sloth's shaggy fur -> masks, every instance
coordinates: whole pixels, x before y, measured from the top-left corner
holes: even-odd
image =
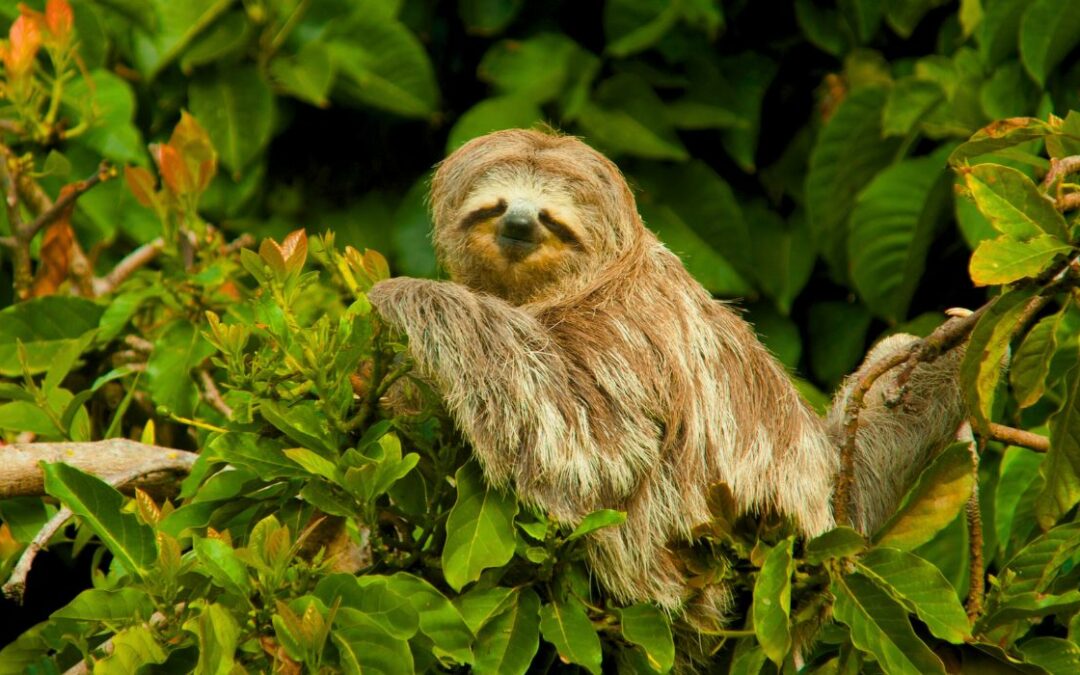
[[[805,536],[833,527],[830,499],[839,456],[825,423],[803,403],[784,371],[735,311],[711,297],[643,224],[628,185],[614,163],[576,138],[535,131],[509,130],[474,139],[449,156],[436,170],[431,195],[436,249],[453,282],[398,278],[379,283],[368,295],[382,318],[408,335],[410,352],[421,372],[435,384],[493,486],[513,488],[521,499],[571,526],[596,508],[625,510],[626,524],[598,531],[589,537],[589,563],[602,585],[621,602],[649,600],[678,615],[690,602],[719,618],[725,610],[726,589],[693,590],[670,545],[690,539],[693,528],[711,519],[706,499],[711,484],[725,483],[743,512],[787,515]],[[882,481],[895,489],[860,512],[859,526],[870,530],[894,505],[908,476],[920,466],[928,448],[941,444],[959,421],[959,400],[949,372],[934,380],[950,400],[947,417],[911,434],[909,426],[926,412],[904,418],[899,432],[880,440],[874,427],[860,435],[858,497],[872,492],[866,481]],[[533,216],[538,242],[526,253],[500,238],[507,208]]]

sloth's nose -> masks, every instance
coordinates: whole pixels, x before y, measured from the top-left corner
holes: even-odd
[[[540,241],[540,231],[535,219],[527,214],[510,212],[500,221],[499,232],[499,237],[512,243],[535,244]]]

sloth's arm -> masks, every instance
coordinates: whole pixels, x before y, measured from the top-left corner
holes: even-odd
[[[473,292],[458,283],[399,278],[380,282],[368,295],[382,319],[408,335],[410,352],[422,373],[436,383],[452,416],[471,443],[490,483],[503,486],[513,480],[520,495],[562,519],[573,520],[598,506],[597,499],[620,499],[636,486],[645,467],[655,460],[646,444],[639,452],[601,453],[589,426],[589,417],[568,373],[567,357],[552,340],[547,330],[532,316],[498,298]]]

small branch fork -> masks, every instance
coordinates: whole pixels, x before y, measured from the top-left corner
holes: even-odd
[[[851,525],[850,505],[854,476],[855,448],[860,416],[866,395],[879,378],[895,368],[904,367],[897,377],[898,392],[891,404],[899,403],[905,392],[906,384],[915,368],[921,363],[930,363],[964,341],[990,306],[989,302],[976,310],[951,318],[925,338],[914,342],[910,348],[873,364],[856,384],[849,397],[844,412],[844,438],[840,455],[840,466],[833,497],[833,510],[837,525]],[[1048,303],[1054,294],[1076,284],[1076,257],[1072,256],[1061,265],[1054,267],[1035,281],[1043,287],[1029,303],[1016,326],[1019,331]],[[992,423],[987,437],[1016,445],[1021,445],[1045,453],[1049,447],[1048,440],[1036,434]],[[1080,171],[1080,158],[1076,165]]]
[[[1070,156],[1057,159],[1051,157],[1050,168],[1042,182],[1042,187],[1047,193],[1054,192],[1050,195],[1054,200],[1055,206],[1058,210],[1064,212],[1080,208],[1080,192],[1064,192],[1062,179],[1069,174],[1080,172],[1080,156]]]
[[[39,496],[44,494],[44,479],[40,463],[63,461],[81,470],[100,477],[112,486],[129,490],[139,487],[153,491],[176,486],[176,476],[189,474],[197,456],[193,453],[140,443],[126,439],[113,439],[104,441],[80,443],[39,443],[17,444],[0,447],[5,469],[0,476],[0,499],[21,496]],[[8,580],[2,587],[5,596],[21,602],[25,590],[26,580],[36,556],[73,515],[65,506],[45,524],[21,556]]]

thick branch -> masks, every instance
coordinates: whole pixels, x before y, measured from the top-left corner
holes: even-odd
[[[137,487],[151,489],[175,482],[175,474],[187,474],[197,455],[194,453],[144,444],[126,439],[113,439],[104,441],[81,443],[38,443],[16,444],[0,447],[0,456],[4,469],[0,474],[0,499],[22,496],[44,496],[44,478],[39,462],[64,462],[88,473],[108,479],[114,476],[123,476],[135,471],[136,477],[122,482],[130,489]]]
[[[137,248],[125,257],[104,278],[94,279],[94,294],[99,297],[111,292],[136,271],[154,260],[164,248],[164,240],[159,237]]]
[[[69,443],[16,444],[2,449],[7,466],[2,477],[12,491],[7,494],[0,492],[0,496],[23,496],[43,493],[43,475],[37,463],[61,461],[99,476],[112,486],[130,488],[146,486],[159,486],[166,482],[176,484],[176,474],[188,474],[197,454],[142,444],[124,438],[88,443]],[[64,507],[42,527],[23,553],[3,589],[4,596],[20,601],[24,595],[27,578],[36,556],[73,515],[69,508]]]
[[[1043,180],[1042,185],[1044,189],[1048,190],[1054,186],[1057,181],[1068,174],[1080,171],[1080,156],[1071,156],[1058,159],[1050,158],[1050,168]]]
[[[1011,445],[1025,447],[1034,451],[1044,453],[1049,451],[1049,439],[1041,435],[995,423],[990,423],[988,438]]]

